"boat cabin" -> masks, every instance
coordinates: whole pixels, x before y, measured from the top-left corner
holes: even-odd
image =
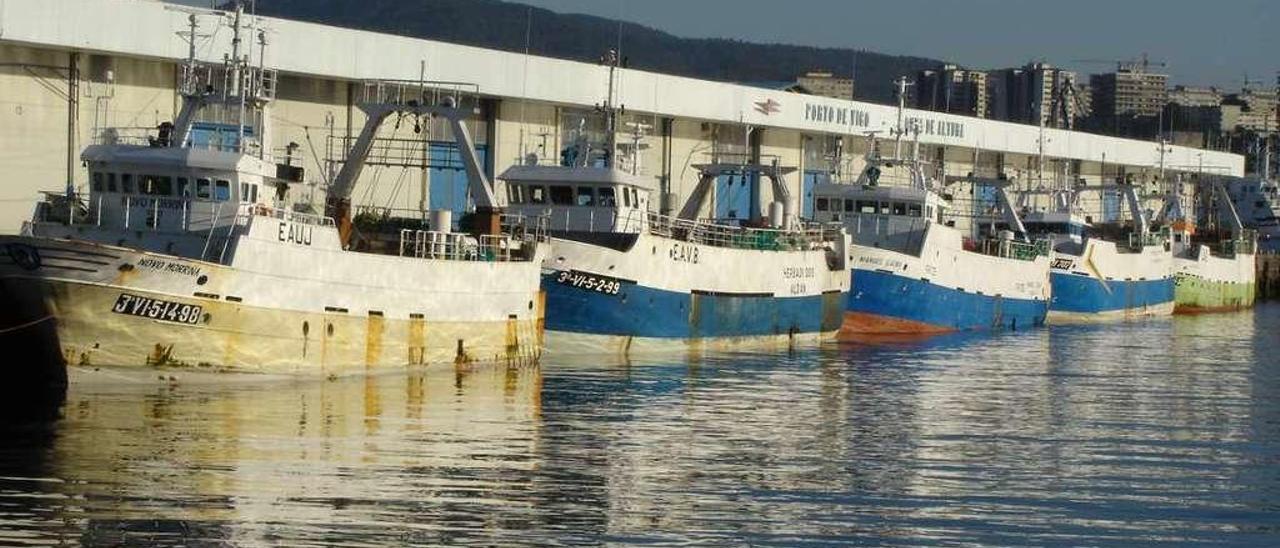
[[[83,223],[126,229],[182,232],[207,230],[214,226],[226,226],[245,203],[279,206],[275,180],[262,174],[277,167],[256,158],[235,153],[193,148],[145,147],[122,145],[92,145],[83,150],[82,159],[89,171],[89,190]]]
[[[654,190],[654,179],[603,167],[572,167],[537,165],[516,165],[507,170],[497,178],[505,182],[508,212],[529,217],[547,216],[551,233],[582,232],[612,232],[639,233],[644,225],[649,208],[650,195]]]
[[[836,222],[844,225],[857,244],[912,253],[917,252],[923,240],[923,236],[930,222],[945,224],[944,216],[949,204],[945,197],[933,191],[918,188],[822,183],[813,188],[814,220],[821,223]]]
[[[1023,217],[1023,222],[1030,237],[1034,239],[1051,239],[1055,245],[1060,241],[1067,240],[1077,244],[1082,243],[1091,225],[1086,218],[1078,214],[1065,212],[1040,211],[1027,213]]]

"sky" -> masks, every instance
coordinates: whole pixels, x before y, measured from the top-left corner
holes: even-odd
[[[884,53],[937,58],[975,68],[1003,68],[1040,60],[1086,73],[1114,70],[1115,64],[1078,61],[1135,59],[1146,53],[1152,61],[1164,61],[1173,83],[1240,88],[1246,75],[1274,87],[1280,64],[1280,0],[702,0],[519,0],[526,3],[560,12],[583,13],[627,20],[686,37],[714,37],[832,47],[850,47]]]
[[[1080,62],[1136,59],[1146,53],[1153,62],[1161,61],[1174,84],[1218,86],[1229,90],[1241,88],[1246,77],[1274,87],[1280,64],[1280,0],[723,0],[515,0],[564,13],[583,13],[635,22],[684,37],[713,37],[831,47],[848,47],[884,53],[936,58],[974,68],[1004,68],[1038,60],[1086,73],[1114,70],[1114,62]],[[204,4],[209,0],[176,0]]]

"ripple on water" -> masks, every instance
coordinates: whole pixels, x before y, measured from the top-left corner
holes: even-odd
[[[1280,359],[1280,308],[1269,306],[1252,313],[982,335],[956,335],[915,342],[828,345],[782,354],[735,353],[618,363],[549,360],[541,366],[451,368],[332,381],[277,382],[225,388],[202,386],[76,386],[54,407],[60,417],[7,422],[0,447],[0,544],[360,546],[418,544],[819,544],[843,542],[897,545],[1128,545],[1147,543],[1276,545],[1280,509]]]

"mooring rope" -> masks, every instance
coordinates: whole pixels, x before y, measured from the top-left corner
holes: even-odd
[[[47,321],[53,319],[54,315],[46,315],[45,317],[20,325],[8,328],[0,329],[0,334],[4,334],[25,329]]]

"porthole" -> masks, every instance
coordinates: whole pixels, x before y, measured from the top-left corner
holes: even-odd
[[[203,323],[207,324],[210,323],[211,319],[211,314],[206,312],[203,316]]]
[[[302,326],[302,330],[304,337],[308,336],[309,334],[309,322],[305,320]]]
[[[209,278],[205,275],[200,275],[197,279],[196,281],[197,285],[201,285],[202,286],[206,284]]]
[[[330,324],[327,324],[327,335],[331,337],[333,336],[334,332],[334,327],[332,323],[328,323]]]

